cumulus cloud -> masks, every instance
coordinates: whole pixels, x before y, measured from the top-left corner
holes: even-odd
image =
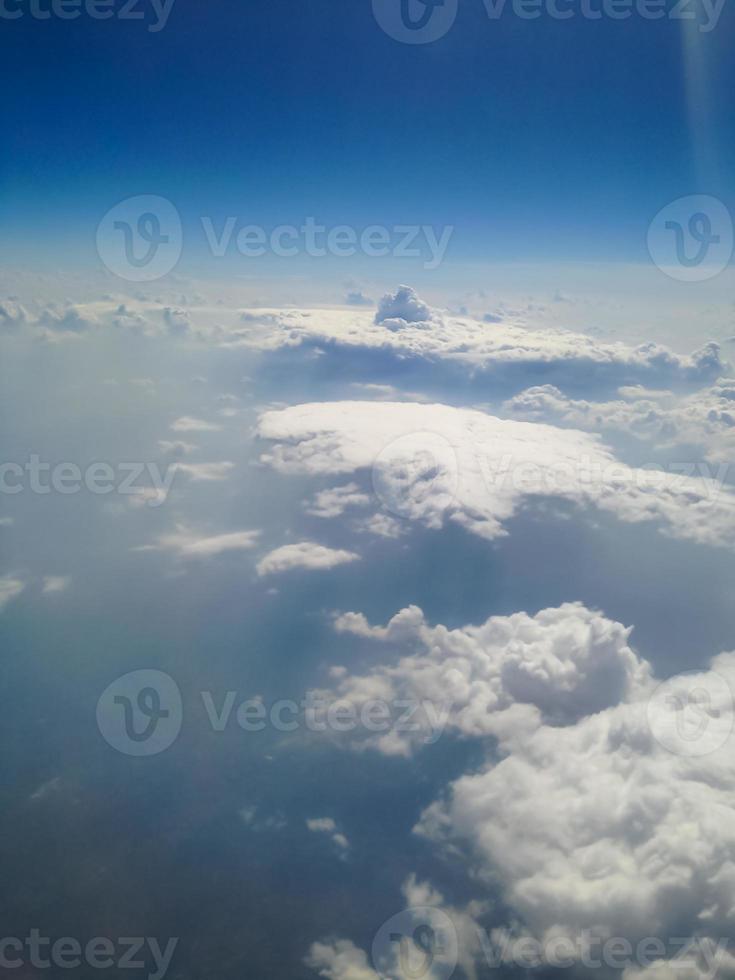
[[[729,936],[735,904],[735,835],[730,814],[735,803],[735,766],[732,749],[733,693],[735,689],[735,653],[716,656],[710,670],[673,680],[664,701],[630,695],[617,704],[566,725],[541,724],[535,731],[504,740],[502,760],[452,782],[446,797],[425,810],[416,831],[435,841],[462,841],[470,845],[476,872],[502,884],[504,898],[529,933],[543,942],[560,935],[578,945],[581,936],[601,938],[616,936],[635,942],[650,936],[668,938],[681,934],[682,923],[696,935]],[[707,754],[694,756],[688,750],[693,738],[707,734]]]
[[[256,546],[260,533],[256,530],[239,531],[210,536],[197,533],[182,525],[178,525],[175,532],[158,536],[154,544],[144,546],[135,550],[152,550],[169,551],[182,558],[208,558],[217,556],[227,552],[250,550]]]
[[[735,450],[735,379],[720,379],[716,384],[686,396],[678,397],[672,392],[622,387],[620,401],[595,402],[570,398],[553,385],[534,386],[504,402],[503,411],[516,418],[549,421],[591,431],[620,431],[661,446],[694,445],[702,447],[706,459],[711,462],[730,462]]]
[[[382,363],[391,356],[396,363],[421,359],[434,367],[441,361],[452,376],[457,369],[480,383],[506,381],[513,387],[526,387],[535,376],[574,386],[646,384],[701,384],[710,382],[727,370],[716,344],[709,343],[691,355],[680,355],[658,344],[632,345],[608,342],[549,323],[541,306],[527,303],[522,309],[505,308],[482,319],[465,312],[454,314],[432,308],[405,284],[382,298],[377,314],[353,304],[341,309],[227,308],[222,302],[197,307],[197,326],[191,325],[189,312],[172,303],[162,308],[160,301],[141,297],[122,304],[113,297],[79,307],[51,307],[30,325],[49,328],[49,333],[81,336],[89,324],[152,334],[158,332],[176,340],[228,347],[243,347],[261,351],[274,351],[306,345],[336,354],[371,350]]]
[[[314,570],[323,570],[359,560],[360,556],[353,552],[339,549],[334,549],[312,542],[307,541],[280,547],[270,552],[259,561],[256,567],[259,576],[277,574],[295,569]]]
[[[389,514],[406,517],[437,529],[450,520],[489,540],[505,534],[504,525],[525,500],[550,497],[572,502],[581,507],[592,505],[626,522],[656,521],[669,536],[730,548],[735,544],[735,494],[700,478],[633,468],[619,461],[598,438],[580,431],[494,417],[478,411],[447,406],[404,403],[340,402],[305,404],[262,414],[256,434],[275,443],[261,458],[282,473],[343,474],[371,471],[375,493]]]
[[[409,323],[428,323],[439,318],[439,314],[419,298],[414,289],[402,284],[394,294],[388,293],[381,298],[375,317],[375,324],[382,324],[392,330],[397,330]]]
[[[386,754],[408,755],[428,740],[438,719],[443,729],[468,737],[515,734],[526,728],[535,729],[542,719],[553,724],[567,723],[599,711],[650,686],[650,670],[628,646],[630,630],[575,602],[530,616],[525,612],[491,618],[481,625],[449,630],[444,625],[429,626],[421,610],[413,605],[396,614],[385,627],[370,626],[362,614],[349,612],[338,617],[333,625],[338,632],[371,639],[402,655],[396,662],[377,666],[365,675],[349,674],[344,666],[331,670],[338,681],[329,699],[347,700],[359,708],[377,698],[388,703],[411,703],[417,706],[412,730],[395,728],[383,734],[358,733],[366,744]]]
[[[576,603],[530,615],[493,617],[480,627],[430,627],[416,607],[403,610],[384,627],[371,626],[362,614],[347,613],[335,620],[336,629],[380,643],[398,656],[365,674],[350,676],[344,668],[333,671],[341,699],[452,700],[449,728],[486,746],[486,763],[453,781],[441,798],[423,812],[414,832],[459,856],[464,853],[468,873],[492,893],[498,884],[511,919],[507,928],[494,930],[488,940],[511,962],[517,945],[532,939],[543,954],[563,940],[568,954],[580,956],[615,936],[633,944],[660,938],[659,962],[645,969],[631,964],[623,980],[669,980],[678,975],[671,938],[688,934],[700,937],[686,975],[691,980],[730,976],[734,962],[720,942],[731,933],[735,904],[735,831],[731,817],[735,801],[735,653],[722,653],[699,673],[680,675],[659,686],[648,663],[629,646],[629,629]],[[398,742],[370,736],[372,748],[395,755]],[[416,752],[422,740],[411,734],[410,748]]]

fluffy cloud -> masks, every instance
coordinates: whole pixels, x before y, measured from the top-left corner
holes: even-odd
[[[307,513],[317,517],[332,518],[339,516],[349,507],[358,507],[367,506],[370,502],[370,497],[366,494],[361,492],[357,484],[351,483],[322,490],[315,495],[313,500],[306,508]]]
[[[462,840],[470,844],[480,873],[502,884],[504,897],[529,932],[543,941],[561,935],[576,943],[583,934],[604,938],[617,935],[634,942],[648,936],[673,937],[685,930],[714,937],[729,935],[735,910],[735,829],[730,815],[735,804],[735,764],[732,751],[733,692],[735,688],[735,654],[723,654],[713,660],[711,671],[673,681],[666,702],[634,697],[566,726],[541,725],[533,732],[506,739],[502,762],[454,781],[447,796],[424,813],[417,831],[435,840]],[[679,729],[661,727],[671,702],[677,704],[675,726],[690,714],[686,739]],[[708,754],[692,756],[685,752],[693,738],[706,732]],[[680,750],[654,736],[662,733],[676,736]]]
[[[735,448],[735,379],[720,379],[717,384],[679,399],[671,392],[625,387],[620,390],[621,400],[605,402],[594,402],[571,399],[553,385],[538,386],[527,389],[504,403],[503,409],[513,417],[538,421],[549,421],[591,431],[621,431],[661,446],[694,445],[702,447],[706,459],[712,462],[730,462]]]
[[[406,608],[383,627],[371,626],[361,614],[349,613],[336,618],[336,629],[382,644],[393,653],[393,662],[375,667],[367,674],[350,676],[345,668],[332,669],[338,696],[360,703],[372,699],[452,701],[449,728],[487,744],[486,764],[452,782],[443,797],[424,811],[415,831],[456,856],[466,854],[468,872],[492,893],[498,885],[512,917],[509,929],[495,929],[474,951],[510,961],[529,940],[544,954],[564,942],[565,955],[598,954],[602,944],[613,936],[634,944],[658,937],[661,960],[646,969],[631,960],[623,980],[712,980],[714,961],[717,976],[731,978],[735,962],[719,941],[731,934],[735,905],[735,758],[732,753],[735,718],[735,653],[722,653],[699,673],[679,675],[660,687],[647,663],[630,648],[628,629],[576,603],[530,615],[520,613],[456,630],[427,625],[420,609]],[[420,734],[370,737],[372,747],[389,754],[420,748]],[[700,940],[684,964],[673,964],[672,936],[697,935]],[[335,943],[312,948],[313,963],[340,964]],[[363,962],[352,946],[345,962]],[[469,920],[478,938],[474,914]]]
[[[371,627],[361,614],[346,613],[334,621],[336,631],[373,639],[391,648],[411,651],[392,665],[380,665],[362,677],[348,674],[344,668],[334,668],[331,675],[339,679],[332,697],[348,700],[358,706],[377,698],[393,704],[404,700],[421,706],[413,719],[418,731],[397,731],[367,738],[370,745],[387,754],[408,754],[423,741],[435,718],[426,716],[423,706],[428,704],[448,719],[448,728],[468,737],[517,733],[519,727],[536,729],[541,719],[554,724],[569,723],[613,705],[637,691],[647,690],[651,673],[628,646],[630,630],[577,603],[540,611],[535,617],[522,613],[489,618],[483,625],[450,630],[442,625],[428,626],[421,610],[414,606],[402,610],[384,627]]]
[[[148,334],[163,333],[172,339],[211,345],[272,351],[306,345],[338,353],[369,351],[381,359],[392,356],[397,363],[419,358],[434,366],[440,361],[449,369],[460,368],[460,375],[508,381],[523,388],[540,374],[558,384],[600,385],[708,383],[726,372],[716,344],[710,343],[690,355],[681,355],[655,343],[632,346],[565,329],[544,319],[543,308],[532,304],[520,309],[505,309],[491,323],[464,312],[459,315],[433,309],[408,286],[400,286],[396,292],[383,297],[376,316],[362,307],[297,309],[272,307],[244,310],[218,303],[196,305],[196,324],[192,323],[192,312],[151,299],[127,299],[123,305],[113,297],[72,307],[51,307],[30,323],[29,327],[79,334],[90,324]],[[4,324],[20,322],[14,313],[1,319]]]
[[[330,942],[318,942],[313,944],[306,959],[306,965],[328,980],[381,980],[378,974],[370,967],[366,953],[354,945],[353,941],[341,939]]]
[[[295,569],[316,570],[322,570],[359,560],[360,556],[347,550],[333,549],[309,541],[280,547],[270,552],[259,561],[256,567],[260,577],[272,574],[277,574]]]
[[[728,548],[735,544],[735,494],[699,478],[632,468],[620,462],[598,438],[583,432],[534,423],[498,419],[477,411],[446,406],[405,403],[338,402],[305,404],[263,414],[256,434],[277,444],[264,453],[261,459],[283,473],[348,474],[371,469],[375,493],[387,511],[439,529],[448,519],[489,540],[505,533],[503,525],[526,499],[551,497],[576,503],[582,507],[592,505],[627,522],[657,521],[668,535]]]
[[[395,294],[385,294],[380,301],[373,321],[377,324],[382,324],[389,329],[396,330],[403,328],[409,323],[422,323],[431,324],[432,321],[440,319],[439,313],[430,307],[418,297],[414,289],[408,286],[403,285],[398,288]]]

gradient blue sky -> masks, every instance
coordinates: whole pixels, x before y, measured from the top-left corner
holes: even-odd
[[[731,56],[733,10],[726,8],[716,29],[705,35],[681,21],[522,20],[508,12],[491,22],[481,0],[461,0],[454,29],[436,43],[420,46],[399,45],[378,27],[368,0],[176,1],[164,31],[150,34],[142,22],[22,19],[1,22],[2,61],[6,77],[0,162],[0,216],[6,261],[96,262],[93,233],[101,216],[120,199],[143,192],[163,195],[176,203],[186,223],[232,215],[269,227],[313,216],[327,224],[424,223],[456,225],[450,258],[457,260],[644,260],[647,223],[662,206],[683,194],[714,193],[732,206],[735,127],[727,102],[735,84],[735,64]],[[689,30],[704,69],[701,83],[684,55],[684,28]],[[725,178],[707,169],[706,158],[715,154]]]

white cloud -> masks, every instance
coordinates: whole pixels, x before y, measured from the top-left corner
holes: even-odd
[[[525,390],[504,403],[504,411],[516,418],[557,423],[591,431],[621,431],[661,446],[694,445],[703,447],[706,459],[712,462],[730,462],[735,451],[735,379],[720,379],[715,385],[683,397],[678,397],[672,392],[647,390],[642,388],[626,387],[620,389],[621,400],[602,402],[572,399],[552,385],[537,386]]]
[[[215,462],[185,463],[178,462],[173,465],[176,472],[180,472],[188,476],[195,482],[213,482],[225,480],[230,474],[235,464],[230,461]]]
[[[332,818],[327,817],[319,818],[307,819],[306,824],[309,831],[316,833],[320,833],[327,834],[338,849],[344,854],[349,848],[349,842],[345,835],[338,830],[336,823]]]
[[[535,423],[499,419],[474,410],[410,403],[338,402],[305,404],[263,414],[258,422],[257,435],[275,443],[260,458],[282,473],[349,474],[371,469],[375,492],[387,511],[439,529],[448,519],[489,540],[505,534],[504,525],[525,500],[550,497],[572,502],[582,507],[592,505],[627,522],[657,521],[668,535],[729,548],[735,544],[735,494],[700,478],[633,468],[619,461],[597,437],[582,432]]]
[[[305,962],[307,966],[328,980],[381,980],[378,974],[370,967],[366,953],[349,940],[340,939],[335,941],[327,942],[317,942],[312,945]]]
[[[177,525],[177,532],[158,536],[155,544],[144,546],[135,550],[155,550],[170,551],[183,558],[208,558],[232,551],[250,550],[256,546],[260,532],[251,530],[208,536],[196,533],[182,525]]]
[[[373,321],[377,324],[382,324],[392,330],[400,329],[410,323],[429,323],[440,318],[439,313],[431,308],[418,297],[414,289],[408,286],[403,285],[398,288],[395,294],[385,294],[380,301]]]
[[[368,505],[371,501],[368,495],[361,492],[357,484],[351,483],[326,489],[316,493],[311,503],[305,507],[306,512],[312,515],[327,518],[333,518],[339,516],[349,507],[360,507]]]
[[[316,570],[322,570],[359,560],[360,556],[347,550],[333,549],[311,542],[300,542],[300,543],[282,546],[270,552],[259,561],[256,567],[259,576],[277,574],[295,569]]]
[[[650,687],[650,670],[628,646],[630,630],[579,603],[568,603],[558,608],[544,609],[532,617],[525,613],[492,617],[481,625],[449,630],[444,625],[428,626],[421,610],[413,605],[396,614],[385,627],[371,627],[361,613],[345,613],[334,622],[336,631],[372,639],[399,653],[397,662],[379,665],[364,675],[349,674],[344,667],[332,668],[332,676],[339,679],[328,700],[347,700],[359,708],[376,698],[387,703],[409,702],[419,706],[412,721],[416,731],[393,728],[388,732],[374,735],[356,732],[365,744],[387,754],[407,755],[426,742],[440,718],[443,728],[468,737],[517,734],[519,730],[536,729],[541,720],[556,724],[567,723],[599,711]]]
[[[188,416],[183,416],[176,420],[171,426],[172,430],[178,432],[194,432],[219,431],[222,427],[200,419]]]
[[[8,603],[22,593],[25,588],[25,582],[22,580],[11,575],[0,576],[0,612],[8,605]]]
[[[735,768],[732,732],[722,741],[723,728],[732,726],[735,685],[735,654],[722,654],[713,660],[711,670],[672,682],[678,706],[676,726],[686,710],[697,723],[713,726],[709,754],[694,757],[671,751],[655,738],[649,700],[634,697],[565,726],[544,725],[504,741],[505,758],[481,771],[467,774],[451,784],[447,797],[426,810],[416,830],[433,840],[463,841],[471,845],[474,873],[501,883],[504,899],[530,933],[542,941],[561,935],[576,943],[586,933],[595,937],[619,936],[633,942],[652,936],[668,939],[683,933],[720,937],[730,935],[735,907],[735,829],[731,816],[735,802]],[[694,707],[691,693],[707,692]]]
[[[394,518],[388,515],[378,512],[366,518],[355,519],[352,525],[355,530],[359,532],[368,533],[388,539],[393,538],[398,538],[406,532],[406,526]]]
[[[70,576],[47,576],[43,578],[42,593],[46,595],[58,594],[67,590],[70,585],[72,580]]]

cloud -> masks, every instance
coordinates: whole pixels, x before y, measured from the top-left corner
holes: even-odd
[[[170,333],[180,336],[188,333],[191,328],[191,322],[189,312],[176,308],[166,307],[163,312],[164,321]]]
[[[357,519],[352,523],[353,528],[360,533],[368,533],[388,539],[397,538],[406,533],[406,526],[394,518],[382,513],[375,513],[369,517]]]
[[[88,330],[94,322],[88,314],[82,314],[77,307],[71,306],[61,310],[50,308],[44,310],[39,318],[39,323],[52,331],[68,333],[82,333]]]
[[[373,301],[371,298],[367,297],[360,291],[357,290],[348,292],[345,298],[346,305],[359,306],[373,306]]]
[[[188,476],[195,482],[213,482],[225,480],[230,474],[235,465],[233,462],[229,461],[215,462],[185,463],[178,462],[173,465],[176,473],[180,472]]]
[[[316,570],[324,570],[340,565],[360,560],[360,556],[352,552],[345,550],[332,549],[309,541],[280,547],[270,552],[261,559],[256,567],[259,576],[278,574],[295,569]]]
[[[305,508],[307,513],[317,517],[332,518],[339,516],[349,507],[360,507],[369,505],[371,501],[369,496],[361,492],[357,484],[351,483],[319,491],[314,497],[312,502]]]
[[[374,320],[375,324],[382,324],[393,330],[399,329],[409,323],[430,323],[434,320],[439,318],[439,314],[420,299],[413,288],[401,284],[395,294],[385,294],[380,301]]]
[[[349,842],[345,835],[338,831],[336,823],[332,818],[327,817],[325,818],[319,818],[307,819],[306,824],[309,831],[316,833],[328,834],[331,840],[340,851],[344,853],[349,849]]]
[[[482,879],[501,883],[503,898],[525,929],[542,941],[558,935],[577,943],[585,934],[595,937],[619,936],[633,942],[652,936],[665,939],[684,934],[718,937],[730,935],[735,899],[735,837],[731,817],[735,801],[732,728],[735,685],[735,653],[716,656],[708,670],[674,679],[660,701],[633,693],[618,704],[565,725],[540,724],[536,730],[504,738],[502,760],[454,780],[444,798],[426,809],[415,830],[429,839],[470,845],[469,867]],[[706,737],[703,756],[686,754],[699,737]]]
[[[9,574],[4,576],[0,577],[0,612],[15,598],[21,594],[25,588],[25,582]]]
[[[23,306],[11,299],[0,302],[0,326],[5,329],[15,329],[25,324],[27,317],[27,313]]]
[[[444,625],[428,626],[421,610],[414,605],[398,612],[385,627],[371,627],[361,613],[345,613],[334,621],[336,632],[367,638],[385,645],[399,660],[374,667],[368,674],[354,675],[339,667],[331,671],[338,681],[328,700],[347,700],[359,708],[375,698],[390,703],[408,702],[418,706],[413,722],[416,730],[398,730],[398,725],[386,734],[364,736],[366,744],[386,754],[409,755],[426,742],[441,717],[443,729],[468,737],[515,734],[522,728],[536,729],[542,720],[555,724],[569,723],[602,710],[650,686],[650,670],[628,646],[630,630],[577,602],[541,611],[532,617],[524,612],[489,618],[484,624],[449,630]]]
[[[72,581],[71,576],[47,576],[43,578],[42,593],[46,595],[58,594],[67,590]]]
[[[275,443],[260,459],[284,474],[352,474],[371,470],[375,494],[389,513],[415,520],[438,530],[448,521],[457,522],[473,533],[490,540],[505,534],[504,525],[527,500],[549,497],[574,503],[583,508],[592,505],[628,523],[655,521],[670,536],[728,548],[735,545],[735,494],[699,478],[629,467],[596,437],[583,432],[535,423],[499,419],[478,411],[439,405],[374,402],[309,403],[262,414],[256,434]]]
[[[671,391],[648,391],[642,388],[626,387],[620,388],[621,400],[598,402],[572,399],[553,385],[531,387],[506,401],[503,406],[504,411],[515,418],[549,421],[591,431],[619,431],[660,446],[695,445],[702,447],[709,462],[730,462],[735,451],[735,379],[721,379],[713,386],[679,398]]]
[[[227,552],[249,550],[255,547],[261,531],[246,530],[210,536],[195,533],[183,525],[178,525],[175,533],[160,535],[155,544],[144,546],[135,550],[153,550],[170,551],[182,558],[208,558],[217,556]]]
[[[188,416],[183,416],[176,420],[171,426],[172,430],[178,432],[194,432],[219,431],[221,426],[210,423],[204,420]]]
[[[177,457],[182,457],[190,454],[200,448],[195,444],[180,440],[159,440],[158,444],[161,451],[167,455]]]
[[[354,945],[353,941],[341,939],[330,942],[318,942],[313,944],[305,961],[307,966],[328,980],[381,980],[378,974],[370,967],[366,953]]]

